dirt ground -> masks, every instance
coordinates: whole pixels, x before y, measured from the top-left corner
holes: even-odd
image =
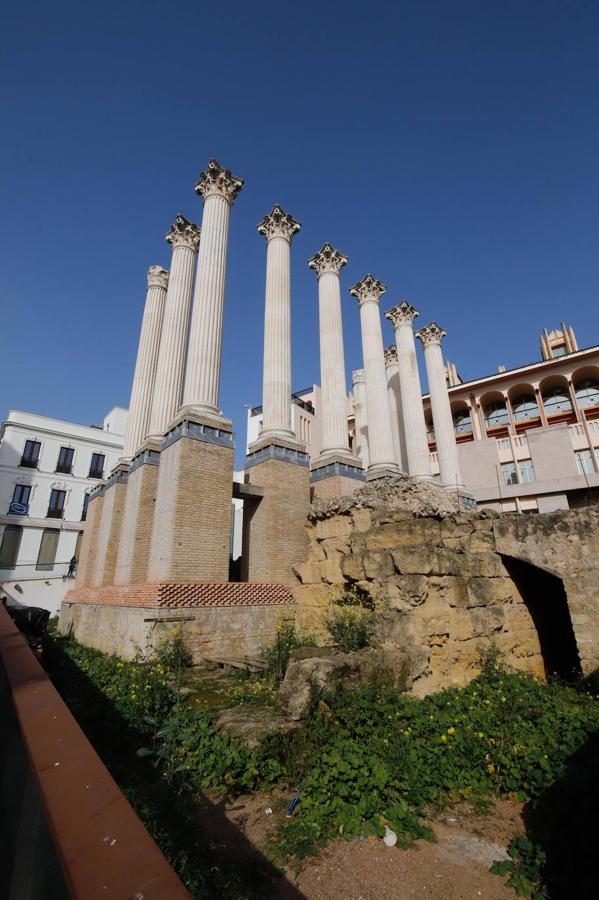
[[[409,850],[386,847],[379,838],[334,841],[316,860],[306,863],[298,876],[291,868],[281,875],[268,862],[262,853],[270,832],[284,812],[278,811],[272,797],[256,795],[217,802],[202,814],[202,826],[211,836],[211,846],[221,865],[225,866],[228,858],[234,857],[251,897],[269,897],[279,900],[404,900],[408,898],[426,898],[430,900],[469,900],[481,897],[487,900],[514,900],[515,893],[506,887],[503,879],[488,872],[493,861],[506,857],[505,847],[515,835],[523,830],[520,805],[495,800],[484,814],[477,813],[466,803],[447,811],[431,823],[438,842],[419,841]],[[270,815],[265,812],[270,805],[276,810]]]

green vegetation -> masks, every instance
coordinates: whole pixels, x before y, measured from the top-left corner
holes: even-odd
[[[353,652],[367,647],[371,642],[374,620],[373,614],[374,608],[374,602],[370,594],[357,585],[346,584],[342,594],[334,599],[324,618],[324,625],[328,632],[335,647],[344,652]]]
[[[465,688],[450,689],[420,700],[388,687],[373,686],[339,692],[321,699],[307,727],[288,734],[271,735],[257,752],[219,735],[214,728],[212,714],[187,706],[175,687],[182,670],[175,662],[183,652],[166,645],[153,660],[124,663],[63,639],[52,638],[48,653],[50,672],[78,718],[158,843],[197,897],[211,896],[213,890],[229,897],[239,896],[243,886],[236,875],[206,871],[193,826],[194,809],[203,792],[245,792],[280,787],[301,792],[297,812],[273,834],[270,850],[273,860],[299,863],[332,837],[383,832],[386,824],[394,829],[403,847],[417,837],[433,837],[424,823],[425,814],[462,799],[509,796],[528,801],[533,812],[568,774],[573,756],[582,752],[591,734],[599,729],[599,701],[581,691],[555,683],[546,686],[526,676],[505,671],[493,650],[483,662],[481,675]],[[543,847],[523,837],[510,848],[511,860],[499,868],[521,896],[543,897],[541,885],[548,872]],[[284,650],[298,638],[284,630],[273,657],[273,677],[277,678]],[[248,676],[238,684],[243,692],[260,681]]]
[[[275,637],[272,643],[261,652],[261,659],[268,665],[267,672],[278,685],[283,679],[289,660],[291,652],[302,647],[317,647],[316,640],[310,635],[303,635],[297,632],[293,621],[283,617],[278,623]]]

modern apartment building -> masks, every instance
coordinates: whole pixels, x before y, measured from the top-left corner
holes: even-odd
[[[40,606],[56,613],[69,585],[67,577],[69,562],[73,556],[78,557],[78,549],[85,522],[89,491],[106,477],[122,455],[128,410],[116,407],[104,418],[102,426],[84,426],[40,415],[14,410],[10,411],[0,430],[0,592],[26,605]]]

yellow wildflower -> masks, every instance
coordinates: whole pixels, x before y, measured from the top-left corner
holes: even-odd
[[[447,741],[447,737],[444,733],[444,735],[442,735],[440,739],[442,742],[446,742]]]
[[[486,766],[487,771],[489,774],[493,774],[495,772],[495,768],[494,764],[490,764]]]
[[[455,732],[455,728],[453,727],[451,727],[447,729],[447,733],[450,734],[454,734]]]

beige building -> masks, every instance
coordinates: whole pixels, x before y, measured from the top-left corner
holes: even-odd
[[[462,481],[479,506],[507,512],[535,513],[599,503],[599,345],[579,350],[573,328],[563,325],[551,332],[544,331],[541,337],[541,360],[506,371],[501,365],[498,372],[464,383],[452,362],[446,364],[448,387]],[[292,395],[292,426],[297,436],[305,442],[311,459],[320,454],[319,386],[314,385]],[[348,396],[348,427],[351,447],[367,466],[367,425],[361,427],[362,441],[357,441],[353,396]],[[439,468],[429,394],[423,400],[432,474],[438,478]],[[261,407],[248,409],[248,444],[260,429]]]

